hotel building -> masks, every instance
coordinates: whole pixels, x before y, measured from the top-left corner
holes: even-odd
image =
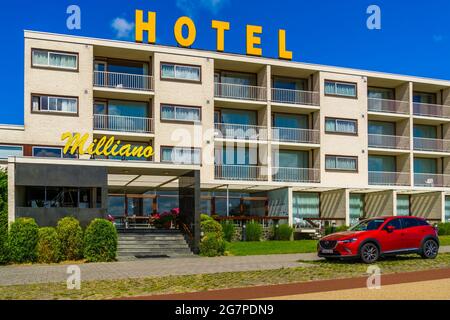
[[[350,225],[361,219],[375,216],[410,215],[423,217],[432,222],[450,221],[450,81],[439,80],[190,49],[25,31],[24,88],[24,126],[1,125],[0,130],[0,164],[8,168],[9,190],[9,219],[31,215],[40,225],[53,224],[63,215],[75,215],[84,223],[95,217],[115,216],[119,225],[132,216],[135,224],[145,223],[145,217],[180,207],[184,231],[191,232],[198,241],[199,214],[204,213],[242,225],[249,220],[258,220],[267,226],[278,223],[288,223],[299,228],[315,228],[333,223]],[[63,153],[61,135],[65,132],[89,133],[90,140],[113,136],[124,144],[154,147],[153,159],[114,157],[69,156]]]

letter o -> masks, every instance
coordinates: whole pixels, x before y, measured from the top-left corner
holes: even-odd
[[[196,38],[196,28],[194,23],[189,17],[183,16],[178,19],[175,24],[174,28],[174,32],[175,38],[177,42],[180,46],[188,47],[190,46],[195,42]],[[188,34],[187,38],[183,37],[183,28],[185,25],[188,29]]]

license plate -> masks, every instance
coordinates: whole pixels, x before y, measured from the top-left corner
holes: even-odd
[[[327,254],[332,254],[335,252],[333,250],[329,249],[322,249],[322,253]]]

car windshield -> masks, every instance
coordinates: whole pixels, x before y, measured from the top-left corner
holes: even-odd
[[[373,219],[371,220],[366,220],[361,222],[355,226],[349,229],[351,231],[367,231],[376,230],[383,224],[385,220],[383,219]]]

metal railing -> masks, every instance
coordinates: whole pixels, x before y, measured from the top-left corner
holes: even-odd
[[[396,186],[410,186],[410,174],[403,172],[385,172],[369,171],[369,185],[373,185]]]
[[[102,87],[120,89],[125,89],[143,91],[153,91],[153,77],[146,75],[140,75],[123,73],[100,71],[94,71],[94,86],[98,87]]]
[[[318,130],[306,129],[288,128],[276,127],[272,129],[272,137],[274,141],[286,142],[295,143],[299,143],[320,144],[320,133]]]
[[[272,177],[273,181],[280,182],[293,182],[314,183],[320,183],[320,170],[316,169],[308,168],[300,168],[278,167],[272,167]]]
[[[267,167],[260,166],[242,165],[215,165],[215,179],[224,180],[230,180],[253,181],[267,181]]]
[[[272,102],[292,104],[320,106],[319,99],[320,96],[318,92],[297,90],[277,88],[273,88],[272,91],[272,99],[271,97]]]
[[[410,150],[410,141],[409,137],[405,136],[380,135],[378,134],[369,134],[368,139],[368,143],[369,147],[376,148],[399,149],[406,150]]]
[[[215,97],[222,98],[245,100],[263,101],[267,101],[267,88],[265,87],[244,85],[223,83],[215,83],[214,87],[215,91]]]
[[[415,173],[414,176],[414,184],[415,186],[426,187],[450,187],[450,175],[441,174],[423,173]]]
[[[368,98],[368,109],[369,111],[378,112],[391,113],[404,114],[408,114],[410,113],[409,106],[409,102],[405,101],[394,100],[386,99],[372,98]]]
[[[425,138],[419,138],[415,137],[414,140],[414,150],[419,151],[443,152],[447,152],[450,153],[450,140],[437,139]]]
[[[419,116],[433,117],[444,118],[450,118],[450,106],[441,105],[435,104],[420,103],[414,102],[413,105],[413,109],[414,115]]]
[[[260,141],[268,139],[267,128],[262,126],[248,125],[235,124],[223,123],[215,123],[215,134],[216,138],[232,139],[253,140],[260,140]]]
[[[120,131],[124,132],[145,133],[154,133],[153,119],[150,118],[140,117],[120,116],[110,115],[94,114],[94,130]]]

